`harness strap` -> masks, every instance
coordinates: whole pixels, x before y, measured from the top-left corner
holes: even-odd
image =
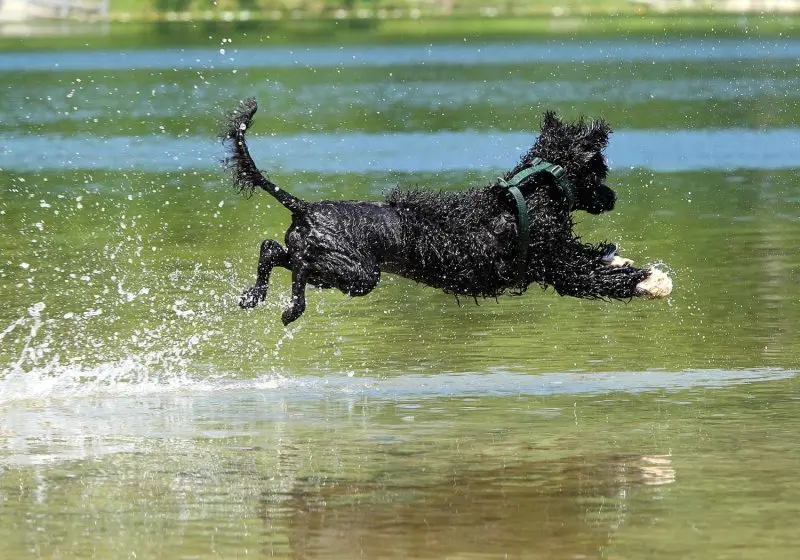
[[[563,167],[551,163],[535,157],[531,162],[530,167],[525,168],[513,177],[508,183],[516,186],[520,184],[529,177],[541,173],[549,173],[553,178],[556,184],[560,189],[567,200],[570,211],[574,207],[575,201],[575,197],[572,185],[564,177],[565,171]]]
[[[506,189],[516,203],[518,226],[518,260],[517,283],[520,288],[524,289],[526,285],[525,276],[527,269],[528,252],[530,243],[530,219],[526,202],[519,186],[529,178],[539,174],[546,173],[550,174],[567,199],[570,210],[574,207],[574,195],[571,184],[563,177],[565,170],[560,166],[545,161],[540,158],[533,158],[530,166],[523,169],[507,181],[499,177],[497,183],[501,187]]]

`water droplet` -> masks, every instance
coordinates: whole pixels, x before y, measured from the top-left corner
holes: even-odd
[[[28,309],[29,314],[33,317],[39,317],[41,313],[46,307],[45,302],[36,303]]]

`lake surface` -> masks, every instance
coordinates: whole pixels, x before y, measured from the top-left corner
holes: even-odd
[[[795,558],[800,545],[795,519],[800,518],[800,394],[798,382],[800,311],[800,97],[797,41],[632,41],[237,49],[235,36],[202,49],[0,54],[0,363],[0,539],[9,558],[779,558]],[[637,263],[661,263],[674,277],[675,289],[668,301],[577,302],[534,287],[523,296],[467,303],[391,275],[366,299],[311,289],[306,316],[286,330],[278,318],[288,299],[289,275],[276,271],[267,303],[250,313],[238,309],[239,292],[253,281],[260,240],[282,237],[290,215],[264,195],[241,200],[217,167],[223,151],[214,141],[223,113],[251,95],[261,103],[251,137],[254,157],[276,183],[308,199],[378,198],[396,185],[454,189],[485,185],[514,164],[535,138],[542,112],[552,108],[567,117],[603,115],[615,128],[608,154],[620,203],[609,216],[580,216],[578,230],[587,241],[614,240]]]

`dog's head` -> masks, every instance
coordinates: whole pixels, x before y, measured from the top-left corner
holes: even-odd
[[[611,128],[603,119],[591,120],[580,119],[570,123],[562,121],[554,112],[548,111],[544,115],[540,134],[531,150],[523,156],[517,168],[523,167],[536,157],[565,168],[565,177],[572,185],[575,202],[573,208],[595,214],[612,210],[616,200],[615,192],[604,184],[608,172],[608,168],[603,152],[608,143]]]

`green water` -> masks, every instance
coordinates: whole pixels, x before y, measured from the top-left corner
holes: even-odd
[[[0,361],[0,557],[17,558],[794,558],[800,545],[795,521],[800,513],[798,406],[800,215],[797,41],[550,42],[509,44],[236,49],[235,40],[202,49],[0,55]],[[282,237],[290,216],[264,195],[242,201],[216,167],[222,151],[213,141],[222,111],[251,94],[262,103],[252,136],[253,154],[275,182],[308,199],[377,198],[397,184],[453,189],[484,185],[510,166],[535,137],[537,119],[545,109],[606,117],[616,129],[609,152],[619,204],[611,215],[580,218],[579,231],[586,240],[614,240],[637,263],[663,263],[676,284],[668,301],[577,302],[534,287],[523,297],[460,303],[429,288],[389,276],[365,299],[311,289],[306,316],[286,330],[278,318],[288,299],[289,275],[276,270],[267,303],[248,313],[237,308],[240,291],[252,282],[261,239]]]

